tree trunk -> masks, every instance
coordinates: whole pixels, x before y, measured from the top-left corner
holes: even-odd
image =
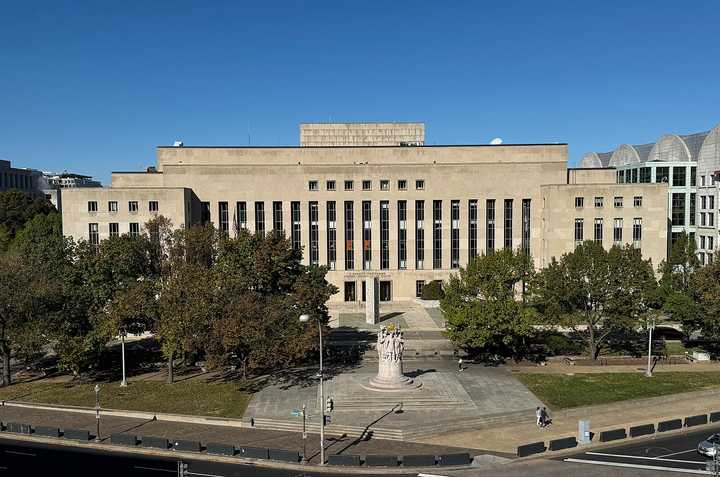
[[[167,383],[172,384],[174,381],[174,353],[168,360],[167,365],[168,369],[167,378]]]
[[[588,328],[589,332],[589,350],[590,356],[592,360],[596,360],[597,358],[597,345],[595,339],[595,332],[594,328],[591,324]]]
[[[5,387],[10,385],[11,383],[10,357],[10,352],[3,352],[2,357],[2,376],[0,380],[0,387]]]

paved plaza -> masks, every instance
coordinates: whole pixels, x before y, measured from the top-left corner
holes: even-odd
[[[543,404],[504,368],[471,364],[459,373],[455,361],[440,359],[423,361],[413,360],[405,363],[404,374],[422,382],[422,387],[416,390],[388,393],[367,390],[361,384],[377,373],[377,363],[370,362],[336,373],[331,370],[325,382],[325,395],[333,398],[335,408],[327,431],[332,434],[362,435],[388,439],[405,440],[444,433],[449,430],[476,429],[495,425],[499,422],[533,421],[535,407]],[[254,396],[245,414],[245,420],[251,419],[257,428],[285,430],[299,430],[302,425],[302,418],[293,416],[292,411],[307,406],[308,426],[312,429],[318,429],[321,402],[316,378],[305,382],[278,382],[263,389]]]

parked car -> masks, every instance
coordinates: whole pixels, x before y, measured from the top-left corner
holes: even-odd
[[[697,449],[698,453],[707,457],[714,458],[717,451],[717,448],[720,447],[720,433],[717,433],[710,436],[705,440],[699,443]]]

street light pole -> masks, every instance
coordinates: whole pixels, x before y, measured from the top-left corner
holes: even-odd
[[[120,384],[121,387],[127,387],[126,375],[125,352],[125,334],[126,336],[125,330],[121,330],[121,350],[122,372],[122,380]]]
[[[320,458],[321,460],[320,465],[325,465],[324,440],[325,414],[325,401],[323,383],[324,379],[323,374],[323,353],[322,330],[321,322],[317,320],[319,336],[319,350],[320,354],[319,367],[319,380],[320,402],[319,406],[321,411],[320,434]],[[310,321],[310,315],[306,314],[302,314],[299,318],[299,321],[305,323]]]
[[[100,435],[100,403],[99,399],[100,387],[97,383],[94,388],[95,392],[96,402],[95,400],[96,418],[96,431],[95,442],[101,442]]]
[[[307,440],[306,425],[306,404],[303,404],[302,410],[303,424],[302,439],[303,437],[303,455],[302,462],[303,464],[307,463],[307,451],[306,444]]]
[[[651,362],[652,354],[652,335],[655,324],[653,318],[649,326],[648,354],[647,362],[646,377],[652,377],[652,366]]]
[[[324,448],[324,438],[325,416],[325,402],[323,382],[324,381],[323,368],[323,353],[322,330],[320,321],[318,320],[319,341],[320,363],[319,375],[320,401],[320,408],[322,412],[322,416],[320,430],[320,451],[321,465],[325,465]]]

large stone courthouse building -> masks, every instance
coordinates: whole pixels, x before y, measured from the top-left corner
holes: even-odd
[[[567,144],[426,145],[423,123],[371,123],[367,124],[302,124],[300,147],[190,147],[180,144],[157,147],[157,165],[146,172],[113,172],[111,187],[68,190],[64,195],[63,226],[66,235],[96,243],[113,234],[139,234],[152,215],[163,214],[179,227],[208,221],[231,236],[239,228],[261,233],[281,230],[302,253],[304,263],[328,266],[328,279],[340,289],[331,301],[362,302],[365,279],[379,278],[381,301],[408,301],[418,296],[425,282],[446,278],[474,256],[504,248],[521,249],[531,254],[538,268],[569,251],[583,240],[597,240],[608,248],[615,244],[632,244],[656,265],[667,256],[668,214],[667,183],[617,183],[614,169],[567,168]]]

